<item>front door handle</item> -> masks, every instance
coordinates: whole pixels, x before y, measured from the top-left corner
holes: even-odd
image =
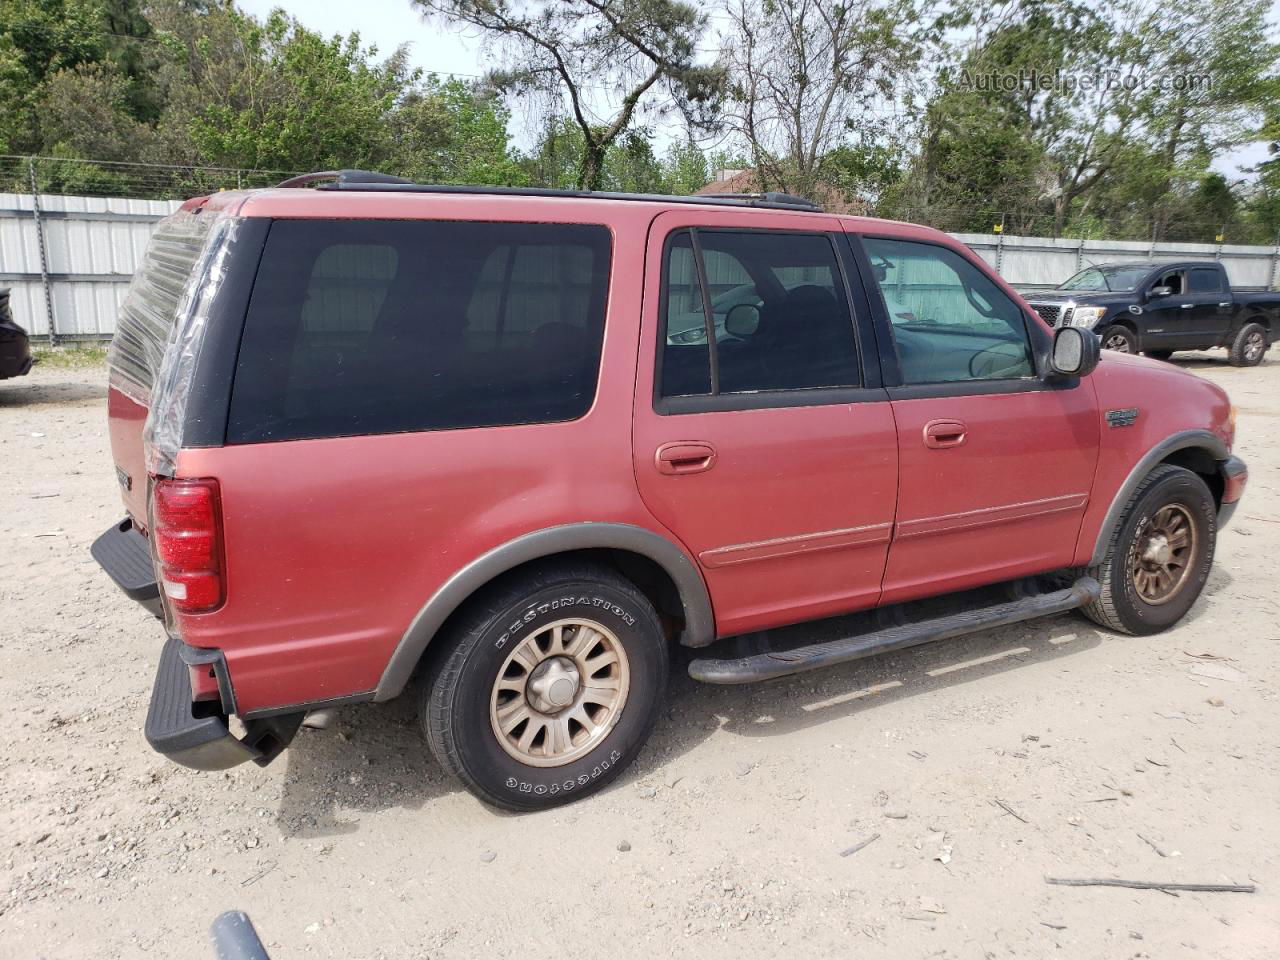
[[[1232,301],[1227,301],[1225,302],[1219,302],[1218,307],[1222,308],[1226,308],[1232,306]]]
[[[1184,309],[1189,309],[1193,307],[1195,305],[1188,303],[1183,303],[1185,304],[1181,304],[1181,308]]]
[[[697,441],[677,441],[664,444],[657,449],[655,456],[656,467],[660,473],[671,475],[687,475],[709,470],[715,463],[717,456],[715,448],[709,443]]]
[[[928,422],[923,428],[923,441],[927,447],[935,449],[943,449],[961,446],[967,438],[967,429],[965,424],[959,420],[941,419]]]

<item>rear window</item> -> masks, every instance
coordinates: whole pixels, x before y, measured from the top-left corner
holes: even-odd
[[[283,220],[272,224],[249,306],[231,400],[228,442],[237,443],[563,421],[585,415],[595,394],[604,323],[611,244],[606,226],[456,222]]]

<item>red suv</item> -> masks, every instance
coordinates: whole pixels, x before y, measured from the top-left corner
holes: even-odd
[[[1177,623],[1196,599],[1211,567],[1216,533],[1241,497],[1247,471],[1231,453],[1234,414],[1222,389],[1163,363],[1099,351],[1096,335],[1074,327],[1052,331],[970,250],[941,233],[915,225],[831,215],[789,196],[684,198],[427,186],[349,171],[315,185],[196,198],[158,228],[124,305],[110,356],[109,432],[128,517],[97,540],[92,552],[123,590],[162,617],[167,632],[145,730],[153,747],[200,770],[271,759],[287,746],[306,712],[420,690],[425,737],[440,762],[486,802],[518,810],[550,806],[602,788],[636,756],[659,714],[673,644],[709,649],[688,666],[694,678],[720,684],[766,679],[1075,607],[1110,630],[1147,634]],[[775,627],[858,612],[865,624],[843,634],[831,623],[784,647]]]

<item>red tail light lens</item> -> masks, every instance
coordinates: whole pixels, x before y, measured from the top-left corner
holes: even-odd
[[[225,596],[220,503],[219,489],[215,480],[161,479],[154,484],[152,505],[153,523],[152,534],[160,564],[161,586],[172,607],[179,612],[190,613],[208,612],[220,606]]]

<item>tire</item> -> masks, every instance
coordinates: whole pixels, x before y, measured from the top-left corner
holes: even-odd
[[[1138,343],[1136,335],[1133,331],[1122,325],[1117,324],[1104,329],[1100,336],[1100,341],[1103,348],[1125,353],[1134,354],[1138,353]]]
[[[452,646],[425,688],[422,719],[426,739],[438,761],[480,799],[513,812],[546,809],[590,795],[614,780],[634,760],[655,724],[668,680],[669,646],[654,607],[633,584],[605,567],[576,564],[554,566],[508,581],[478,603],[443,640]],[[606,666],[590,667],[611,651],[615,659]],[[589,670],[599,687],[582,683]]]
[[[1178,622],[1194,604],[1207,580],[1213,560],[1217,528],[1217,506],[1205,482],[1196,473],[1168,464],[1157,466],[1138,486],[1127,503],[1119,525],[1112,536],[1102,563],[1086,571],[1101,585],[1100,599],[1082,609],[1097,624],[1126,634],[1147,635],[1161,631]],[[1186,528],[1187,552],[1181,556],[1181,572],[1168,594],[1161,599],[1158,578],[1153,588],[1151,571],[1159,565],[1161,530],[1169,516],[1179,520]],[[1140,553],[1150,546],[1156,553],[1155,561],[1143,561]],[[1176,542],[1177,534],[1165,537],[1165,543]]]
[[[1235,366],[1254,366],[1261,363],[1270,344],[1266,328],[1255,322],[1245,324],[1238,332],[1229,350],[1229,362]]]
[[[1147,357],[1164,362],[1168,362],[1171,358],[1174,352],[1170,350],[1146,350],[1143,354]]]

